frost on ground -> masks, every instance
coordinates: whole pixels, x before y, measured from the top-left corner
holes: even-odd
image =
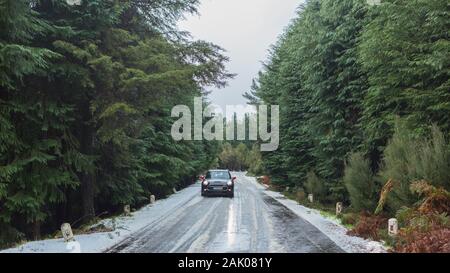
[[[128,217],[123,216],[110,219],[103,220],[90,228],[93,230],[114,230],[109,232],[75,235],[76,242],[65,243],[63,239],[54,239],[31,242],[27,243],[15,248],[7,249],[1,252],[24,253],[68,253],[73,252],[94,253],[103,252],[123,241],[132,237],[132,235],[146,227],[166,223],[163,219],[167,220],[168,216],[172,218],[183,212],[183,207],[189,207],[189,203],[199,198],[199,185],[193,185],[165,199],[158,201],[154,205],[149,205],[133,213]],[[321,215],[319,211],[307,208],[299,205],[294,201],[286,199],[282,194],[275,192],[266,190],[264,186],[256,182],[255,178],[247,177],[250,184],[254,184],[257,187],[250,187],[249,192],[256,195],[265,194],[275,199],[302,218],[309,222],[316,227],[338,245],[342,249],[347,252],[368,253],[386,252],[381,243],[365,240],[361,238],[347,235],[347,229],[338,223],[336,220],[328,219]],[[237,232],[232,233],[235,240],[239,240],[239,247],[249,243],[246,235],[249,231],[243,230],[241,233]],[[213,241],[212,248],[218,246],[223,246],[223,242],[219,242]],[[228,228],[234,227],[236,223],[228,222]],[[197,245],[190,245],[190,249],[196,249]],[[238,206],[235,211],[242,213]],[[182,237],[178,243],[186,241]],[[269,217],[262,217],[266,220],[270,220]],[[257,217],[255,209],[253,217]],[[239,218],[243,215],[234,215]],[[219,204],[220,199],[217,199],[217,204]],[[268,232],[265,227],[263,232]],[[271,245],[269,249],[274,248]]]
[[[115,230],[110,232],[75,235],[76,242],[66,243],[63,238],[29,242],[17,247],[0,251],[2,253],[71,253],[75,252],[90,253],[97,253],[105,251],[126,238],[131,234],[151,224],[156,222],[166,216],[167,212],[172,211],[185,203],[198,194],[198,188],[194,186],[190,186],[182,191],[183,194],[178,193],[173,195],[166,199],[158,201],[155,204],[146,206],[139,210],[133,213],[128,217],[117,217],[113,219],[107,219],[101,221],[92,227],[103,225],[108,228]]]
[[[259,188],[264,190],[264,193],[273,198],[288,208],[302,218],[309,222],[325,234],[346,252],[353,253],[386,253],[386,248],[379,242],[367,240],[359,237],[351,236],[347,235],[348,230],[337,221],[338,220],[326,218],[320,214],[320,211],[299,205],[296,201],[288,199],[282,194],[278,192],[267,190],[266,187],[258,183],[255,178],[250,178],[253,183],[257,184]]]

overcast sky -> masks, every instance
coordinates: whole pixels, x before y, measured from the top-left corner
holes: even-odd
[[[261,62],[267,59],[268,50],[289,23],[295,16],[297,8],[303,0],[202,0],[199,10],[200,15],[188,16],[186,20],[179,23],[180,29],[189,31],[195,39],[200,39],[215,43],[226,50],[226,55],[230,57],[230,61],[227,66],[229,71],[238,75],[226,87],[218,90],[211,88],[214,92],[209,96],[213,103],[220,105],[225,111],[225,105],[245,104],[246,100],[241,95],[249,90],[253,79],[261,68]]]

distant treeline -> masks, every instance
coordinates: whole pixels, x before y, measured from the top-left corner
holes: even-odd
[[[240,143],[234,146],[229,142],[224,142],[221,146],[222,150],[219,156],[219,167],[222,169],[228,169],[231,171],[247,171],[251,175],[259,175],[263,173],[261,154],[259,145],[255,144],[249,147],[243,143]]]
[[[224,128],[231,130],[234,130],[233,135],[234,140],[226,140],[220,142],[220,151],[218,158],[217,166],[222,169],[228,169],[232,171],[247,171],[251,175],[259,175],[264,172],[263,168],[259,142],[255,140],[250,140],[250,122],[253,122],[257,116],[252,113],[247,113],[240,120],[235,112],[230,121],[224,118]],[[227,133],[229,132],[224,131],[223,139],[227,139]],[[239,136],[239,130],[242,130],[243,136],[237,137]],[[243,140],[238,140],[240,137],[245,139]]]

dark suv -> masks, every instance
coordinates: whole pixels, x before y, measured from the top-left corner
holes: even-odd
[[[200,178],[202,182],[201,191],[202,196],[209,196],[216,195],[227,196],[233,198],[234,196],[234,186],[236,177],[232,177],[230,172],[227,170],[211,170],[207,172],[206,176],[201,176]]]

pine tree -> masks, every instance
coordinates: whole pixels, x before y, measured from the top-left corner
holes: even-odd
[[[11,1],[7,0],[1,2],[1,20],[0,57],[1,61],[0,84],[2,90],[0,102],[1,106],[0,166],[0,176],[2,183],[0,190],[0,202],[1,210],[0,217],[2,224],[16,225],[18,223],[26,223],[29,227],[20,231],[32,235],[37,239],[40,235],[40,227],[50,214],[47,209],[50,205],[64,201],[64,190],[75,186],[76,182],[69,157],[74,148],[70,138],[66,133],[69,125],[72,110],[70,106],[59,101],[53,92],[47,89],[47,81],[50,68],[59,55],[48,49],[41,47],[36,41],[40,36],[47,35],[55,30],[54,26],[42,19],[40,15],[31,8],[29,1]],[[31,80],[34,85],[27,85]]]
[[[366,134],[366,148],[371,155],[372,161],[379,162],[381,153],[393,133],[394,124],[397,116],[405,117],[412,127],[416,128],[416,135],[425,135],[428,131],[427,126],[433,121],[447,133],[449,132],[450,117],[449,55],[450,46],[448,33],[449,23],[449,6],[445,1],[435,0],[427,0],[411,1],[403,0],[401,1],[383,1],[381,5],[373,8],[370,14],[373,19],[365,28],[361,38],[360,50],[361,54],[360,61],[367,72],[370,84],[367,96],[364,101],[364,111],[363,124]]]
[[[301,7],[298,18],[293,22],[278,44],[274,47],[268,64],[255,85],[252,93],[266,103],[273,104],[280,104],[281,112],[281,145],[277,152],[264,156],[266,165],[275,182],[301,186],[305,180],[308,172],[313,170],[327,182],[328,189],[341,200],[345,190],[340,181],[343,175],[344,162],[348,154],[361,143],[362,133],[359,127],[359,118],[361,114],[361,106],[367,86],[367,82],[358,64],[356,47],[361,30],[365,23],[366,6],[364,1],[309,1],[306,5]]]
[[[0,224],[1,228],[0,245],[18,240],[20,234],[40,236],[40,225],[46,229],[41,232],[53,232],[63,222],[86,223],[99,214],[120,210],[123,204],[142,205],[147,200],[150,192],[165,195],[173,188],[191,183],[196,175],[214,164],[218,149],[217,143],[195,142],[174,142],[169,134],[171,125],[170,110],[176,104],[191,104],[194,97],[206,94],[204,86],[224,86],[231,74],[226,71],[224,64],[227,60],[218,46],[202,41],[189,41],[183,33],[176,31],[175,22],[186,12],[195,12],[198,1],[133,1],[85,0],[79,5],[68,5],[66,1],[1,1],[0,3],[0,89]]]

